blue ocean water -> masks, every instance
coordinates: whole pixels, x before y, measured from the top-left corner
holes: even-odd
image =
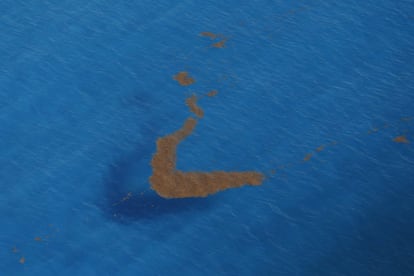
[[[0,174],[0,275],[414,275],[414,7],[414,1],[371,1],[165,1],[54,0],[40,1],[3,0],[0,4]],[[193,134],[178,146],[178,168],[187,171],[229,170],[233,171],[254,170],[264,172],[268,177],[261,186],[231,189],[206,198],[163,199],[150,189],[151,159],[156,150],[155,139],[177,130],[190,114],[184,100],[193,93],[202,94],[213,89],[220,91],[215,98],[202,98],[199,103],[205,113]],[[171,77],[179,71],[187,71],[197,80],[193,86],[181,87]],[[213,41],[198,34],[205,31],[222,34],[228,38],[224,48],[211,47]],[[403,135],[409,143],[398,143],[392,140]]]

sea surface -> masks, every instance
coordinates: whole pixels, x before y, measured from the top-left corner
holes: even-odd
[[[414,275],[414,2],[408,0],[316,1],[102,0],[1,0],[0,8],[0,275],[365,275]],[[177,168],[184,171],[258,171],[267,175],[262,185],[230,189],[205,198],[163,199],[150,187],[151,159],[156,150],[156,140],[179,129],[191,114],[184,100],[194,94],[199,96],[199,104],[205,114],[190,137],[178,146]],[[196,80],[193,85],[182,86],[172,77],[183,70]],[[201,97],[211,90],[218,90],[216,97]],[[219,35],[215,39],[201,35],[202,31]]]

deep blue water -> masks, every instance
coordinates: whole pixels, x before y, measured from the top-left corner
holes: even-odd
[[[414,118],[414,23],[414,1],[245,1],[55,0],[41,1],[3,0],[0,4],[0,223],[0,275],[414,275]],[[178,167],[183,170],[258,170],[270,175],[262,185],[229,190],[204,199],[164,200],[149,188],[150,164],[156,139],[177,130],[190,114],[184,102],[191,93],[203,94],[213,89],[220,91],[216,98],[202,98],[199,103],[205,112],[194,133],[178,147]],[[198,34],[204,31],[222,34],[229,38],[223,49],[210,47],[213,41]],[[187,71],[197,80],[193,86],[180,87],[171,77],[179,71]],[[410,143],[396,143],[392,139],[403,134]],[[303,160],[307,153],[314,153],[308,162]],[[315,151],[320,145],[326,145],[321,152]],[[130,192],[129,200],[121,201]]]

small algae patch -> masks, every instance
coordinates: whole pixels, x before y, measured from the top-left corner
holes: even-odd
[[[217,34],[210,32],[201,32],[200,34],[201,36],[210,38],[212,40],[216,40],[220,39],[220,41],[218,41],[212,44],[211,46],[215,48],[224,48],[225,46],[226,41],[227,43],[228,38],[221,34]]]
[[[200,35],[204,37],[208,37],[212,39],[216,39],[218,36],[218,35],[211,32],[201,32]]]
[[[187,98],[186,103],[188,107],[189,107],[191,112],[195,114],[197,117],[201,118],[205,115],[204,114],[203,110],[199,107],[197,105],[197,99],[196,95],[191,96],[193,97]]]
[[[313,154],[312,153],[308,153],[308,155],[307,153],[303,159],[305,161],[309,161],[311,158]]]
[[[393,139],[394,142],[399,143],[403,143],[408,144],[409,142],[409,141],[406,137],[405,135],[400,135],[402,136],[398,136]]]
[[[217,90],[213,90],[207,93],[208,98],[209,97],[213,97],[217,95],[218,93],[218,91]]]
[[[213,44],[212,43],[212,47],[217,48],[224,48],[225,46],[225,42],[226,44],[227,39],[224,39],[220,41]]]
[[[180,85],[184,86],[188,86],[194,83],[196,81],[191,77],[189,76],[188,72],[184,71],[182,71],[173,76],[173,79],[177,81]]]

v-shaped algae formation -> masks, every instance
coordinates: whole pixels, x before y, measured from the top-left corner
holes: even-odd
[[[192,133],[197,123],[197,119],[189,117],[181,128],[172,134],[162,137],[157,140],[157,151],[154,155],[151,164],[154,172],[150,178],[151,187],[162,197],[171,198],[204,197],[226,189],[240,187],[246,185],[260,185],[264,178],[263,174],[255,171],[237,172],[214,171],[212,172],[184,172],[176,169],[176,150],[179,143]],[[195,95],[185,101],[192,112],[199,117],[203,117],[203,110],[196,105],[196,97]]]

